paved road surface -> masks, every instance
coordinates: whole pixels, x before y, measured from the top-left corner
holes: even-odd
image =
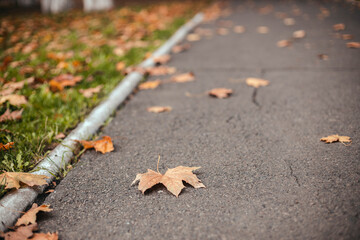
[[[346,30],[340,33],[353,33],[355,42],[360,40],[360,11],[347,3],[330,4],[313,1],[273,1],[274,10],[267,15],[260,15],[256,10],[269,2],[258,2],[254,5],[235,2],[231,4],[232,14],[213,23],[203,24],[201,28],[217,29],[220,20],[227,20],[246,27],[246,32],[242,34],[230,33],[224,37],[219,35],[193,43],[191,50],[174,56],[169,65],[177,67],[178,72],[193,71],[197,80],[189,83],[165,84],[154,90],[138,92],[125,107],[119,110],[110,124],[104,129],[103,135],[109,135],[114,139],[115,151],[104,155],[89,150],[82,158],[80,162],[44,201],[55,209],[52,213],[42,214],[40,218],[41,231],[59,231],[61,239],[360,239],[360,189],[359,185],[360,173],[360,49],[348,49],[344,40],[335,37],[332,25],[338,23],[346,23]],[[160,172],[179,165],[203,167],[196,173],[208,188],[204,189],[186,188],[177,199],[162,186],[158,186],[144,195],[130,184],[137,173],[145,172],[147,168],[156,169],[157,155],[161,153]],[[230,98],[222,100],[211,98],[201,93],[216,87],[232,88],[235,92]],[[344,135],[353,137],[353,144],[347,147],[340,143],[327,144],[320,142],[320,138],[332,134]],[[279,40],[290,38],[293,31],[304,29],[307,34],[306,38],[295,41],[290,48],[278,48],[275,43]],[[253,88],[247,86],[243,80],[248,77],[259,77],[271,81],[270,86],[259,88],[253,100]],[[174,109],[170,112],[159,114],[147,113],[146,108],[155,105],[169,105]],[[296,25],[286,26],[274,14],[279,11],[285,12],[296,20]],[[317,19],[322,6],[330,10],[330,16],[322,20]],[[255,31],[258,26],[268,26],[269,34],[260,34]],[[291,10],[295,4],[305,15],[293,16]],[[328,54],[329,60],[320,60],[317,54]],[[185,96],[187,91],[192,97]]]

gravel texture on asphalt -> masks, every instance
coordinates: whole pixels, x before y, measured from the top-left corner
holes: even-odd
[[[55,209],[52,213],[39,214],[40,230],[45,231],[59,231],[61,239],[360,239],[360,189],[359,185],[360,173],[360,49],[346,48],[346,41],[336,37],[332,25],[343,22],[347,28],[340,33],[353,33],[355,42],[360,40],[360,10],[348,3],[324,3],[317,1],[259,1],[254,4],[234,1],[229,7],[233,13],[212,23],[202,24],[201,28],[217,29],[222,20],[230,20],[236,25],[243,25],[247,30],[240,35],[231,31],[225,36],[215,35],[193,43],[189,51],[173,55],[169,65],[176,67],[178,73],[194,71],[196,81],[185,83],[166,83],[153,90],[138,91],[117,113],[115,117],[101,133],[113,137],[115,151],[104,155],[91,150],[85,153],[78,164],[44,201]],[[137,173],[144,173],[148,168],[156,170],[157,155],[161,154],[160,171],[179,166],[202,166],[196,173],[207,188],[195,189],[189,186],[176,198],[159,185],[143,194],[134,186],[130,186]],[[324,144],[319,138],[334,134],[351,136],[354,142],[348,147],[340,143]],[[220,87],[231,88],[234,92],[229,99],[216,99],[205,95],[208,90]],[[277,41],[290,38],[293,32],[301,29],[306,31],[306,37],[295,41],[291,47],[281,48],[276,46]],[[271,81],[269,86],[259,88],[254,98],[254,89],[245,84],[246,77],[258,77]],[[146,108],[155,105],[172,106],[172,112],[156,114],[147,112]],[[285,12],[297,22],[292,26],[286,26],[274,14],[279,11]],[[273,4],[274,10],[267,15],[258,14],[257,9],[269,3]],[[321,6],[330,10],[330,16],[322,20],[318,19]],[[269,34],[256,33],[257,26],[268,26]],[[302,11],[302,16],[292,16],[292,10],[295,5]],[[320,60],[317,54],[328,54],[329,60]]]

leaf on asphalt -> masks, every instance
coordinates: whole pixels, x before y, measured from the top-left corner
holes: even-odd
[[[258,78],[247,78],[246,80],[246,84],[253,87],[257,88],[263,86],[267,86],[270,82],[267,80],[262,79]]]
[[[284,25],[289,26],[295,25],[295,19],[291,18],[285,18],[283,21]]]
[[[343,40],[349,40],[353,39],[353,35],[351,34],[342,34],[341,36]]]
[[[224,36],[229,34],[229,30],[226,28],[218,28],[216,31],[217,34]]]
[[[172,74],[176,72],[176,68],[174,67],[162,66],[159,66],[155,67],[147,68],[146,71],[148,74],[153,76],[162,75]]]
[[[38,186],[47,184],[46,180],[48,177],[44,175],[40,175],[28,173],[14,172],[5,172],[1,174],[0,175],[0,185],[5,185],[5,189],[9,189],[14,188],[19,189],[21,185],[21,183],[31,187],[36,185]]]
[[[26,226],[22,226],[15,229],[15,231],[11,231],[4,233],[0,232],[0,237],[4,237],[5,240],[25,240],[30,238],[34,233],[32,232],[38,230],[37,225],[35,222],[35,224],[31,224]]]
[[[65,88],[64,87],[70,86],[74,86],[83,79],[82,76],[74,76],[70,74],[62,74],[54,78],[49,82],[50,86],[50,89],[52,92],[61,91]]]
[[[121,71],[125,69],[126,65],[125,62],[121,61],[116,64],[116,69],[117,71]]]
[[[257,32],[261,34],[267,34],[269,32],[269,28],[265,26],[261,26],[257,27]]]
[[[161,83],[161,80],[155,80],[153,81],[149,81],[142,83],[138,86],[140,90],[154,89],[158,87]]]
[[[338,141],[344,144],[345,143],[351,143],[352,141],[350,137],[346,136],[340,136],[336,134],[337,135],[332,135],[325,137],[321,138],[320,140],[325,142],[327,143],[338,142]]]
[[[328,60],[329,58],[329,56],[325,54],[319,54],[318,57],[319,59],[324,60]]]
[[[0,143],[0,151],[3,150],[7,150],[11,148],[13,148],[14,142],[9,142],[5,144]]]
[[[188,34],[186,39],[188,40],[186,41],[192,42],[199,41],[201,39],[200,35],[195,33],[190,33],[192,34]]]
[[[237,33],[241,34],[239,33],[244,33],[245,31],[245,27],[240,25],[235,26],[233,28],[233,32]]]
[[[156,113],[168,112],[172,110],[173,109],[169,106],[155,106],[147,108],[148,113],[149,112]]]
[[[62,139],[66,137],[66,135],[65,134],[61,132],[62,133],[59,133],[53,138],[58,139]]]
[[[281,40],[277,42],[277,46],[281,48],[291,46],[292,45],[292,41],[290,40]]]
[[[191,185],[195,188],[205,188],[205,186],[197,177],[192,171],[199,169],[201,167],[191,167],[179,166],[175,168],[168,169],[163,176],[160,172],[156,172],[150,169],[145,173],[141,174],[137,174],[135,179],[132,183],[132,185],[139,181],[138,189],[144,194],[146,190],[150,189],[155,185],[159,183],[163,184],[171,193],[177,197],[185,186],[183,185],[183,181]]]
[[[155,57],[154,56],[153,61],[157,64],[165,64],[170,61],[171,57],[169,54],[166,54],[161,56]]]
[[[350,42],[346,43],[346,46],[349,48],[360,48],[360,42]]]
[[[232,95],[233,91],[231,89],[223,88],[215,88],[211,90],[208,93],[210,96],[222,99],[225,98],[227,98]]]
[[[304,38],[306,36],[306,32],[303,30],[298,30],[294,32],[293,33],[293,38],[298,39]]]
[[[333,29],[336,31],[337,31],[345,30],[345,24],[341,23],[340,23],[333,25]]]
[[[171,78],[171,81],[179,83],[194,81],[195,79],[194,73],[192,72],[189,72],[185,73],[176,75]]]
[[[19,110],[17,110],[10,112],[10,111],[8,108],[0,117],[0,123],[3,122],[7,121],[18,120],[22,118],[22,115],[23,109]]]
[[[79,91],[84,97],[88,98],[92,97],[95,93],[99,93],[103,87],[103,85],[99,85],[99,86],[92,88],[84,89],[80,89]]]
[[[50,212],[54,209],[49,209],[50,205],[43,205],[39,206],[35,203],[34,202],[30,210],[27,211],[22,217],[18,219],[15,225],[16,226],[32,224],[35,224],[36,222],[36,214],[40,211],[46,212]]]
[[[58,240],[58,234],[57,232],[53,233],[47,232],[49,233],[35,233],[31,239],[32,240]]]
[[[11,105],[18,106],[23,104],[27,104],[28,102],[25,97],[26,96],[14,94],[9,94],[11,95],[8,95],[0,97],[0,104],[2,104],[8,100]]]
[[[173,53],[179,53],[187,50],[192,46],[188,43],[183,43],[185,44],[180,44],[173,47],[172,50]]]
[[[114,150],[114,149],[111,137],[109,136],[104,136],[102,139],[94,141],[76,140],[74,141],[80,142],[78,143],[82,144],[85,149],[89,149],[93,148],[97,151],[99,151],[104,154],[108,152],[110,152]]]

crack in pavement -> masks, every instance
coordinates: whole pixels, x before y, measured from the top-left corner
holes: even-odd
[[[295,180],[295,181],[299,187],[301,186],[299,182],[298,177],[294,174],[292,166],[289,164],[288,164],[290,171],[290,176],[292,176]]]

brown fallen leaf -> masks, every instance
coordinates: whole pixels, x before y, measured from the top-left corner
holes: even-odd
[[[173,76],[171,79],[172,82],[175,82],[180,83],[194,81],[195,79],[194,73],[192,72],[188,72],[186,73],[185,73]]]
[[[155,57],[154,56],[153,61],[157,64],[165,64],[170,61],[171,57],[169,54],[166,54],[161,56]]]
[[[116,64],[116,69],[117,71],[121,71],[125,69],[126,65],[125,62],[121,61]]]
[[[57,232],[53,233],[47,232],[49,233],[35,233],[31,239],[32,240],[58,240],[58,234]]]
[[[159,66],[155,67],[147,68],[146,71],[148,74],[153,76],[162,75],[172,74],[176,72],[176,68],[174,67],[162,66]]]
[[[343,40],[349,40],[353,39],[353,35],[351,34],[342,34],[341,36]]]
[[[347,42],[346,45],[348,48],[360,48],[360,42]]]
[[[46,193],[53,193],[54,191],[54,189],[51,189],[45,192]]]
[[[326,137],[321,138],[320,140],[325,142],[328,143],[336,142],[338,141],[344,144],[347,143],[351,143],[352,141],[350,137],[346,136],[340,136],[336,134],[337,135],[330,135]]]
[[[283,21],[284,25],[289,26],[295,25],[295,19],[291,18],[284,18]]]
[[[258,78],[247,78],[246,81],[247,85],[257,88],[263,86],[267,86],[270,82],[267,80],[262,79]]]
[[[14,142],[9,142],[5,144],[0,143],[0,150],[7,150],[11,148],[13,148]]]
[[[0,183],[1,185],[5,185],[5,189],[9,189],[14,188],[19,189],[21,185],[19,184],[21,183],[31,187],[36,185],[38,186],[47,184],[46,180],[48,177],[44,175],[40,175],[28,173],[14,172],[5,172],[1,174],[0,175]]]
[[[173,109],[169,106],[155,106],[147,108],[148,113],[149,112],[156,113],[168,112],[172,110]]]
[[[114,150],[114,149],[111,137],[107,136],[104,136],[102,139],[94,141],[76,140],[74,141],[76,141],[83,145],[84,148],[87,149],[95,148],[96,151],[99,151],[104,154],[108,152],[110,152]]]
[[[257,27],[257,32],[261,34],[267,34],[269,32],[269,28],[265,26],[261,26]]]
[[[155,80],[153,81],[149,81],[142,83],[138,86],[140,90],[154,89],[158,87],[161,83],[161,80]]]
[[[31,224],[26,226],[22,226],[15,229],[15,231],[11,231],[4,233],[0,232],[0,237],[2,237],[6,240],[25,240],[30,238],[34,233],[32,232],[38,230],[37,225],[35,222],[35,224]]]
[[[22,118],[22,115],[23,109],[10,112],[10,111],[8,108],[0,117],[0,122],[10,121],[14,120],[18,120]]]
[[[62,91],[64,88],[65,87],[70,86],[74,86],[84,78],[81,76],[74,76],[70,74],[62,74],[54,78],[49,82],[50,88],[50,90],[54,92],[58,91]]]
[[[103,85],[99,85],[99,86],[92,88],[84,89],[80,89],[79,91],[84,97],[88,98],[92,97],[95,93],[99,93],[103,87]]]
[[[163,176],[157,168],[157,172],[150,169],[145,173],[141,174],[137,174],[135,179],[131,185],[134,185],[137,181],[141,181],[139,183],[138,189],[144,194],[146,190],[150,189],[155,185],[159,183],[163,184],[171,193],[177,197],[185,186],[183,185],[183,181],[184,181],[191,185],[195,188],[205,188],[205,186],[197,177],[192,171],[199,169],[201,167],[192,167],[178,166],[178,167],[167,170]]]
[[[186,39],[188,40],[186,41],[192,42],[199,41],[201,39],[200,35],[195,33],[190,33],[192,34],[188,34]]]
[[[114,54],[120,57],[124,55],[125,54],[125,50],[121,47],[118,47],[114,49],[113,52]]]
[[[224,98],[228,98],[231,94],[232,96],[233,91],[231,89],[223,88],[215,88],[211,90],[208,93],[210,96],[222,99]]]
[[[237,33],[241,34],[239,33],[244,33],[245,31],[245,27],[240,25],[235,26],[233,28],[233,32]]]
[[[303,30],[298,30],[294,32],[293,33],[293,38],[298,39],[304,38],[306,36],[306,32]]]
[[[292,45],[292,41],[290,40],[281,40],[277,42],[277,46],[281,48],[291,46]]]
[[[341,23],[333,25],[333,29],[336,31],[346,30],[345,29],[345,25],[346,24]]]
[[[61,132],[62,133],[59,133],[53,138],[58,139],[62,139],[66,137],[66,135],[65,134]]]
[[[319,54],[318,57],[319,59],[324,60],[328,60],[329,58],[329,56],[325,54]]]
[[[22,81],[16,82],[11,82],[5,83],[2,87],[3,90],[0,91],[0,95],[9,95],[13,93],[15,91],[23,88],[26,83],[28,84],[32,84],[35,80],[34,76],[29,78]]]
[[[229,34],[229,30],[226,28],[218,28],[216,31],[217,34],[224,36]]]
[[[172,52],[175,53],[179,53],[187,50],[192,46],[188,43],[183,44],[177,45],[172,48]]]
[[[30,210],[27,211],[22,217],[18,219],[15,225],[16,226],[24,225],[35,224],[36,222],[36,214],[40,211],[46,212],[50,212],[54,209],[49,209],[50,205],[43,205],[39,206],[35,203],[34,202]]]
[[[8,95],[0,97],[0,104],[2,104],[8,100],[11,105],[18,106],[23,104],[27,104],[28,102],[25,97],[26,96],[14,94],[9,94],[11,95]]]

